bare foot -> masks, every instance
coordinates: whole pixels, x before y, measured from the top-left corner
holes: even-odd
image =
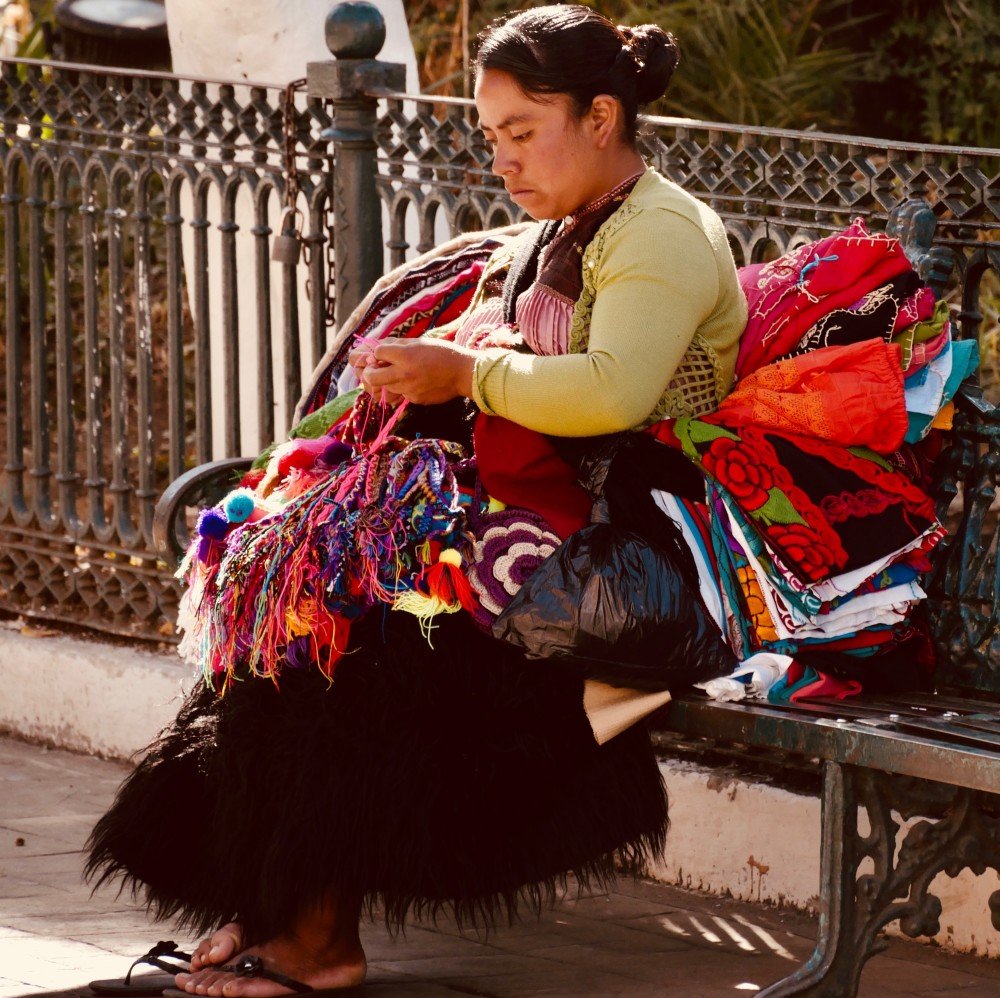
[[[243,928],[236,921],[224,925],[215,932],[208,938],[201,941],[192,954],[191,970],[195,971],[224,963],[234,957],[243,948]]]
[[[365,979],[367,967],[364,951],[358,938],[318,948],[292,935],[279,937],[264,944],[246,949],[237,958],[249,955],[259,956],[267,969],[273,970],[310,986],[315,990],[348,988],[360,985]],[[271,998],[292,993],[292,989],[262,977],[241,977],[217,967],[208,966],[189,974],[176,975],[177,988],[196,995],[231,998]]]

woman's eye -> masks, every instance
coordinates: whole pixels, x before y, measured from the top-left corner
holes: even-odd
[[[525,141],[531,136],[532,132],[529,131],[527,132],[512,136],[514,141],[520,143]]]

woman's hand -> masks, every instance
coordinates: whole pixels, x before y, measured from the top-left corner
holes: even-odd
[[[365,381],[365,370],[370,367],[375,368],[381,366],[376,360],[371,347],[357,347],[348,354],[348,362],[355,372],[363,389],[374,398],[391,407],[396,407],[403,397],[384,388],[380,389],[374,389],[368,386]]]
[[[350,361],[366,390],[374,397],[392,403],[403,398],[418,404],[438,404],[459,396],[470,396],[476,355],[474,351],[435,339],[399,340],[391,339],[378,344],[371,350],[360,350],[351,354]]]

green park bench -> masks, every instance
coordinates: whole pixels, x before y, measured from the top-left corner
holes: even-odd
[[[953,527],[937,552],[929,589],[928,609],[940,658],[933,693],[857,697],[848,701],[820,699],[778,706],[748,702],[716,702],[683,690],[653,722],[665,730],[687,736],[767,750],[771,757],[788,754],[822,761],[820,929],[816,952],[803,968],[761,994],[842,996],[855,994],[865,960],[882,946],[878,931],[895,919],[908,936],[936,935],[941,906],[928,887],[940,871],[954,876],[966,865],[978,874],[990,867],[1000,870],[1000,649],[998,628],[996,522],[989,519],[1000,471],[1000,412],[985,401],[977,385],[970,379],[956,397],[957,415],[950,448],[938,458],[938,514]],[[163,493],[154,513],[154,535],[163,557],[175,560],[182,551],[189,508],[216,502],[250,466],[250,458],[231,458],[204,464],[183,474]],[[916,270],[939,293],[945,289],[950,271],[948,257],[932,246],[934,216],[927,203],[910,200],[892,213],[889,229],[899,235]],[[919,814],[939,820],[914,825],[897,851],[894,811],[905,818]],[[991,898],[992,922],[1000,931],[1000,890]],[[859,833],[857,807],[866,808],[871,831]],[[874,873],[858,874],[865,859],[874,861]],[[961,513],[951,508],[961,496]]]

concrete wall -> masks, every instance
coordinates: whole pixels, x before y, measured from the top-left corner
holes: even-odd
[[[733,769],[715,769],[668,758],[660,763],[670,798],[671,826],[666,854],[650,873],[657,879],[682,887],[752,901],[815,911],[818,898],[820,810],[816,797],[792,793],[743,776]],[[196,680],[176,656],[62,636],[30,636],[46,631],[28,626],[23,634],[17,628],[0,628],[0,727],[34,740],[108,757],[125,758],[140,750],[174,716],[184,691]],[[966,869],[954,881],[942,874],[931,889],[943,901],[942,930],[933,941],[952,950],[1000,957],[1000,934],[990,926],[988,896],[1000,888],[1000,880],[994,870],[977,879]]]
[[[56,634],[29,624],[22,629],[0,628],[0,727],[26,738],[103,757],[124,759],[143,748],[176,713],[184,691],[195,681],[190,670],[174,653],[159,653]]]

